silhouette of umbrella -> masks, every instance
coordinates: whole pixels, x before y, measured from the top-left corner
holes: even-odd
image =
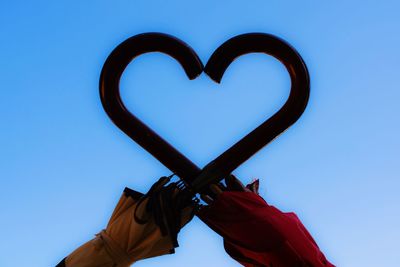
[[[177,235],[181,227],[182,227],[193,218],[193,209],[189,202],[182,203],[180,198],[178,186],[174,183],[165,186],[169,181],[171,177],[162,177],[159,181],[155,183],[146,195],[128,188],[125,189],[112,215],[106,228],[96,235],[96,237],[78,248],[60,262],[56,267],[126,267],[139,260],[162,255],[174,253],[174,248],[178,246]]]
[[[199,211],[198,215],[203,222],[224,238],[224,245],[225,249],[230,256],[245,266],[263,266],[286,267],[304,266],[317,267],[331,267],[335,266],[328,262],[323,254],[310,234],[298,218],[295,213],[285,213],[270,205],[262,198],[257,194],[258,186],[258,180],[246,187],[241,186],[241,182],[231,177],[227,181],[227,188],[215,187],[210,188],[217,195],[214,201],[207,195],[204,199],[211,204],[204,207]]]

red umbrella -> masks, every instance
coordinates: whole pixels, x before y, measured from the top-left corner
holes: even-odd
[[[256,193],[247,189],[253,186],[253,191],[256,191],[258,181],[246,188],[242,187],[242,191],[230,191],[220,192],[211,204],[201,209],[198,215],[202,221],[224,238],[224,243],[225,249],[230,256],[245,266],[263,266],[286,267],[302,266],[323,267],[333,267],[334,265],[329,263],[310,234],[298,218],[295,213],[285,213],[270,205],[261,197]],[[232,180],[227,183],[232,185]],[[228,189],[233,187],[228,185]]]

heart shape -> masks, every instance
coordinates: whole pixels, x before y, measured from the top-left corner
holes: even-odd
[[[297,121],[305,109],[309,96],[310,86],[308,70],[300,55],[291,46],[281,39],[272,35],[263,33],[249,33],[236,36],[230,39],[217,48],[204,67],[194,50],[182,41],[170,35],[159,33],[144,33],[132,37],[124,41],[114,49],[105,62],[100,77],[100,93],[103,106],[108,115],[119,128],[184,181],[193,192],[201,192],[209,183],[219,181],[228,175],[241,164]],[[219,84],[225,71],[237,57],[250,53],[267,53],[282,62],[291,76],[291,89],[289,97],[283,106],[271,117],[211,162],[201,169],[132,114],[124,105],[120,97],[119,86],[120,79],[126,67],[135,57],[148,52],[162,52],[172,57],[180,63],[189,79],[194,79],[204,71],[211,78]]]

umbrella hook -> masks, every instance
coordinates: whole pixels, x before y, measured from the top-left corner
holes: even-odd
[[[203,64],[192,48],[182,41],[170,35],[159,33],[144,33],[129,38],[117,46],[108,57],[104,64],[100,78],[100,96],[102,104],[106,112],[111,119],[122,131],[156,158],[175,174],[182,179],[187,179],[195,176],[202,170],[136,117],[125,107],[120,97],[119,82],[123,72],[129,63],[135,58],[140,55],[151,52],[160,52],[168,55],[175,59],[181,65],[189,79],[194,79],[202,73],[203,69]]]
[[[208,61],[203,71],[214,81],[220,83],[224,73],[231,63],[239,57],[251,53],[263,53],[272,56],[281,62],[286,68],[289,74],[291,81],[291,87],[289,97],[283,106],[271,117],[203,168],[201,173],[191,182],[192,191],[199,192],[211,183],[220,181],[227,176],[240,165],[281,134],[297,121],[303,113],[308,103],[310,91],[310,85],[309,74],[306,65],[298,52],[290,45],[285,41],[273,35],[262,33],[248,33],[233,37],[217,48]]]

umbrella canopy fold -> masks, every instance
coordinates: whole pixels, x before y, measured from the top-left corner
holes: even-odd
[[[187,204],[178,206],[179,200],[178,188],[172,183],[164,187],[165,184],[169,181],[169,177],[163,177],[154,185],[146,195],[128,188],[125,189],[105,229],[96,234],[95,238],[87,242],[78,248],[60,262],[56,267],[127,267],[139,260],[173,253],[178,244],[177,239],[177,234],[181,228],[193,217],[193,207]],[[171,217],[176,218],[171,221]]]
[[[310,234],[301,222],[295,213],[285,213],[267,203],[262,197],[246,188],[247,192],[231,191],[225,191],[220,193],[211,204],[202,208],[198,213],[199,218],[216,232],[224,238],[224,246],[227,253],[233,258],[245,266],[249,267],[253,266],[294,267],[306,266],[313,267],[335,267],[325,257]]]

